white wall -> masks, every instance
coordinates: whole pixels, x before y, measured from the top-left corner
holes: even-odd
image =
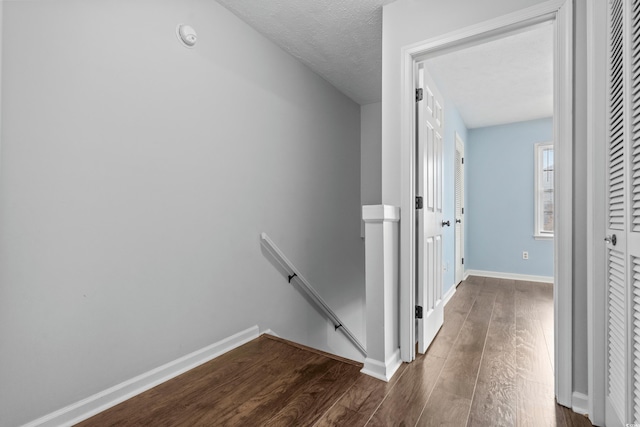
[[[283,337],[352,358],[362,359],[355,348],[321,316],[270,262],[259,245],[259,232],[267,232],[357,336],[364,340],[364,249],[359,233],[360,209],[360,107],[216,3],[206,0],[39,0],[5,3],[2,25],[2,132],[0,169],[0,426],[14,426],[36,418],[256,324],[274,330]],[[192,24],[200,37],[194,50],[183,47],[175,36],[177,23]]]
[[[381,148],[381,102],[361,105],[361,196],[361,205],[376,205],[381,204],[381,187],[382,183],[381,172],[382,157]],[[364,236],[364,222],[362,222],[362,236]]]

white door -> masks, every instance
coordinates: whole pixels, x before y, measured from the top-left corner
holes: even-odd
[[[422,64],[418,64],[417,77],[417,87],[422,90],[422,100],[417,100],[417,153],[416,196],[422,198],[422,207],[416,211],[417,231],[417,241],[416,250],[417,262],[416,303],[422,310],[422,319],[418,315],[416,321],[418,352],[424,353],[443,324],[442,282],[443,278],[442,237],[443,220],[442,211],[443,173],[443,99]]]
[[[640,12],[640,0],[609,0],[609,90],[607,142],[608,146],[607,170],[608,180],[606,239],[607,269],[607,323],[606,426],[619,426],[640,423],[640,96],[640,21],[636,18]]]
[[[455,167],[455,232],[455,284],[456,286],[464,279],[464,143],[456,132]]]

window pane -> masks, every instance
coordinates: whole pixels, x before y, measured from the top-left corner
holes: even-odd
[[[554,229],[554,155],[553,146],[549,145],[541,145],[537,146],[538,170],[536,170],[536,178],[538,183],[537,206],[536,218],[538,222],[537,227],[537,233],[552,234]]]

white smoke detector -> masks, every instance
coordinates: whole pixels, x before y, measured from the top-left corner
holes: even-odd
[[[184,24],[179,24],[176,29],[176,33],[179,39],[185,46],[189,48],[193,48],[197,40],[197,36],[195,30],[191,26]]]

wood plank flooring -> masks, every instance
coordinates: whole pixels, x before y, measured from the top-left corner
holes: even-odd
[[[588,419],[556,404],[553,392],[553,292],[551,284],[471,277],[459,286],[454,296],[445,308],[445,323],[425,355],[419,355],[414,363],[402,365],[389,384],[360,374],[361,365],[330,356],[277,338],[263,336],[216,359],[78,424],[84,426],[418,426],[592,426]]]

